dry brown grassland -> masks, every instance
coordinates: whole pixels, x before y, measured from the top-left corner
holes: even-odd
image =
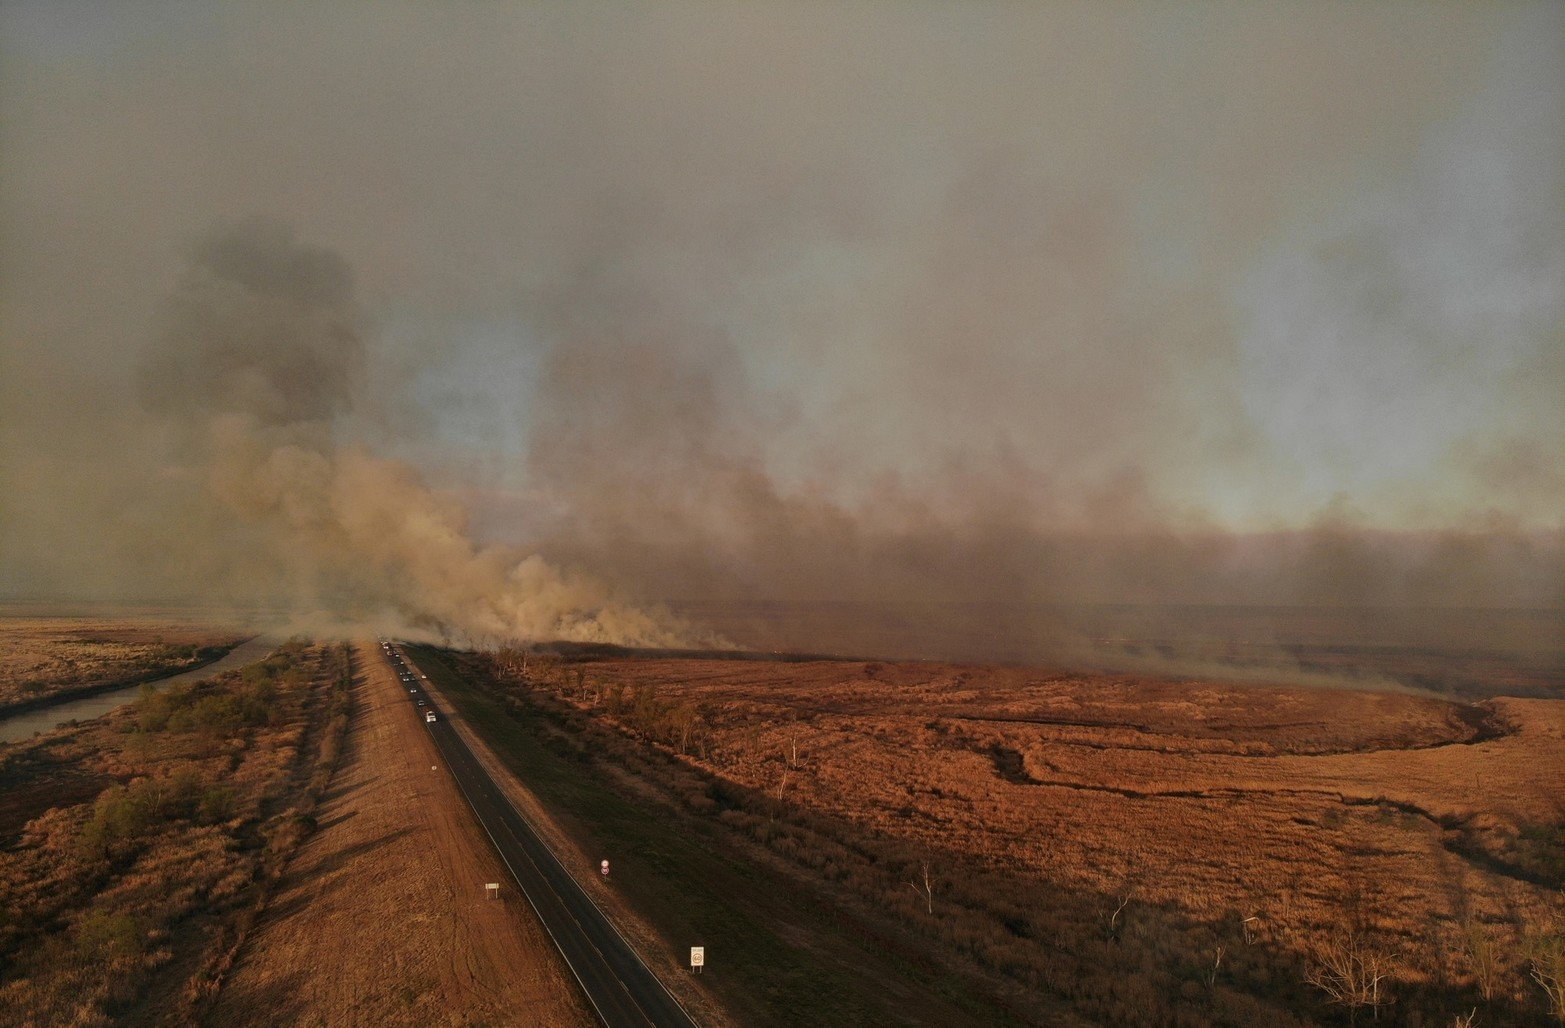
[[[329,779],[346,731],[352,674],[347,649],[293,642],[265,660],[196,684],[153,692],[111,714],[0,749],[0,1023],[22,1025],[169,1024],[197,1020],[291,852],[312,827],[312,810]]]
[[[170,619],[123,618],[110,620],[0,614],[0,713],[72,696],[161,677],[200,666],[223,655],[244,637],[234,630]]]
[[[868,925],[886,925],[1003,1000],[1021,1021],[1051,1022],[1063,1005],[1087,1022],[1184,1024],[1331,1023],[1374,1017],[1393,1024],[1446,1025],[1474,1010],[1483,1025],[1530,1024],[1557,1017],[1565,922],[1565,701],[1499,697],[1472,705],[1407,694],[1260,687],[933,663],[547,656],[503,650],[469,662],[469,672],[550,716],[677,817],[718,820],[766,860],[809,882]]]

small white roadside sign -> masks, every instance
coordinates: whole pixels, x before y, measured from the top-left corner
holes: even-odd
[[[690,965],[693,970],[699,971],[704,965],[704,947],[698,946],[692,946],[690,950]]]

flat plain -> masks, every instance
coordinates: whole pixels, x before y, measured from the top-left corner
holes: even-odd
[[[0,710],[45,702],[75,694],[147,680],[195,667],[220,656],[248,634],[237,628],[173,615],[126,615],[107,618],[28,614],[13,608],[0,608]]]
[[[1472,703],[1408,692],[1301,688],[936,662],[746,659],[575,652],[563,659],[502,653],[464,663],[471,678],[554,722],[560,741],[583,735],[592,765],[666,805],[669,815],[721,825],[736,844],[859,917],[866,931],[884,931],[987,992],[1019,1021],[1056,1022],[1066,1012],[1087,1022],[1302,1023],[1376,1015],[1403,1023],[1440,1023],[1477,1008],[1488,1024],[1529,1023],[1550,1013],[1530,956],[1559,943],[1565,856],[1565,702],[1500,696]],[[1331,977],[1344,961],[1371,985]]]
[[[483,652],[416,651],[491,765],[512,771],[506,786],[705,1024],[1031,1024],[1444,1024],[1475,1010],[1484,1025],[1540,1024],[1555,1012],[1534,974],[1565,947],[1565,704],[1538,678],[1524,696],[1295,687],[994,664],[638,652],[581,646]],[[591,1016],[521,896],[485,900],[481,884],[507,878],[438,760],[395,676],[373,648],[293,643],[259,664],[147,696],[117,712],[0,748],[1,924],[0,1008],[18,1023],[41,1023],[586,1024]],[[38,647],[155,628],[72,622],[39,628]],[[691,977],[682,962],[691,943],[708,945],[710,973]],[[614,857],[611,881],[592,874],[601,856]]]

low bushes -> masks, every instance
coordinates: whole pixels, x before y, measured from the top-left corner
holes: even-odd
[[[244,728],[253,728],[274,723],[279,716],[277,700],[279,685],[275,679],[265,676],[255,680],[246,675],[240,681],[199,683],[191,686],[176,686],[161,690],[145,685],[136,704],[137,726],[143,732],[207,733],[214,734]],[[291,678],[283,687],[296,688],[299,683]]]
[[[0,1023],[191,1023],[204,992],[176,981],[151,989],[160,975],[207,976],[218,956],[230,957],[239,934],[229,923],[253,917],[293,849],[315,826],[310,812],[343,745],[352,673],[344,648],[323,648],[294,643],[262,663],[188,687],[146,691],[136,703],[110,716],[42,739],[8,755],[6,766],[26,764],[31,775],[91,776],[116,780],[87,801],[60,805],[12,829],[19,841],[0,855]]]
[[[82,827],[79,839],[81,849],[87,855],[107,858],[119,855],[153,837],[167,822],[183,820],[212,823],[228,820],[237,808],[237,793],[232,786],[213,781],[199,770],[186,767],[166,777],[138,779],[126,785],[109,787],[94,803],[92,812]]]

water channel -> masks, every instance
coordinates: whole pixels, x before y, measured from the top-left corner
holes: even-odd
[[[0,718],[0,744],[20,741],[73,720],[87,720],[101,716],[138,697],[142,682],[105,692]],[[205,666],[152,681],[151,686],[161,689],[170,685],[192,682],[263,659],[277,648],[278,640],[263,634],[242,642],[222,658]]]

